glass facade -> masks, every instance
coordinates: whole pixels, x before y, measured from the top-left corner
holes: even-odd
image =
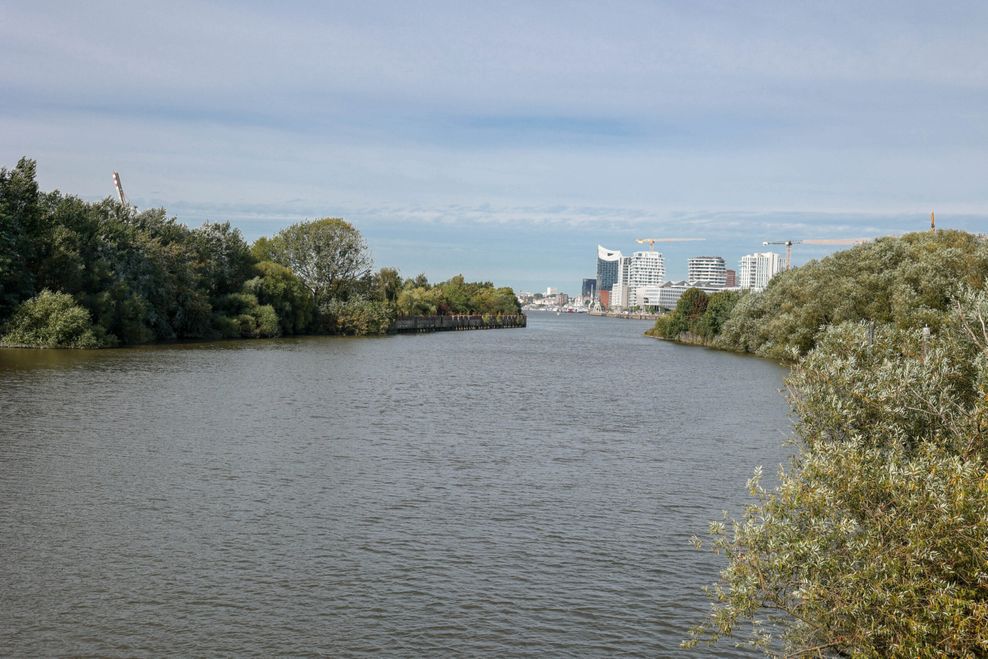
[[[619,251],[611,250],[598,245],[597,272],[596,283],[597,291],[611,291],[614,283],[618,281],[618,265],[622,256]]]

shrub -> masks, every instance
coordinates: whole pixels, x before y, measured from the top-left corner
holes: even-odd
[[[77,304],[71,295],[44,290],[38,295],[23,302],[15,311],[0,342],[6,345],[40,347],[95,348],[101,345],[92,324],[89,312]]]
[[[320,306],[320,325],[323,331],[330,334],[355,335],[378,335],[387,333],[393,324],[394,317],[390,307],[384,302],[368,300],[363,298],[354,298],[345,301],[334,298]]]

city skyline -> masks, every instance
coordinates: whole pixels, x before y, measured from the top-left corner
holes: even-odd
[[[988,130],[981,111],[986,90],[988,6],[982,4],[860,3],[727,5],[711,3],[501,3],[497,7],[436,1],[413,8],[394,2],[287,3],[271,9],[259,3],[149,5],[17,3],[0,1],[0,84],[0,166],[12,167],[22,155],[37,160],[39,185],[93,200],[112,195],[111,171],[120,171],[129,198],[140,208],[163,207],[186,224],[230,220],[250,241],[299,221],[333,215],[349,219],[366,237],[377,266],[396,266],[406,277],[424,272],[434,281],[459,273],[526,290],[548,285],[576,290],[596,243],[630,252],[636,237],[665,235],[705,237],[701,253],[684,244],[664,246],[669,278],[684,278],[689,256],[717,253],[732,265],[766,241],[870,237],[924,230],[934,208],[941,227],[981,231],[988,225],[988,192],[981,179],[988,166]],[[792,256],[797,265],[840,248],[801,245]]]

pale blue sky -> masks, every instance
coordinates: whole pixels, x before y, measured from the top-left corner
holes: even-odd
[[[342,215],[366,236],[377,263],[439,279],[458,273],[534,291],[551,285],[575,293],[582,277],[594,276],[596,244],[630,252],[636,237],[704,237],[708,241],[668,247],[669,275],[682,277],[690,254],[720,254],[732,264],[766,240],[871,236],[925,228],[932,207],[942,226],[988,231],[988,3],[832,2],[414,2],[210,3],[0,2],[0,165],[11,167],[22,154],[39,160],[40,184],[95,200],[112,193],[111,171],[120,170],[128,195],[140,207],[163,206],[186,223],[231,220],[250,240],[302,219]],[[804,245],[793,252],[797,263],[827,252]]]

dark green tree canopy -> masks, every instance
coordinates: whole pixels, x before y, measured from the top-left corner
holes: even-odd
[[[0,344],[78,347],[126,345],[183,339],[248,338],[316,332],[357,334],[386,332],[391,327],[402,295],[411,285],[432,289],[423,275],[407,283],[393,267],[372,272],[367,246],[358,230],[343,219],[331,218],[289,226],[272,238],[260,238],[249,248],[240,232],[228,222],[208,223],[193,229],[168,216],[163,208],[138,211],[109,199],[93,203],[57,192],[41,193],[37,187],[35,162],[23,158],[14,169],[0,169]],[[455,312],[506,313],[517,308],[511,289],[494,289],[491,284],[469,284],[459,277],[431,292],[431,299],[414,306],[420,312]]]

